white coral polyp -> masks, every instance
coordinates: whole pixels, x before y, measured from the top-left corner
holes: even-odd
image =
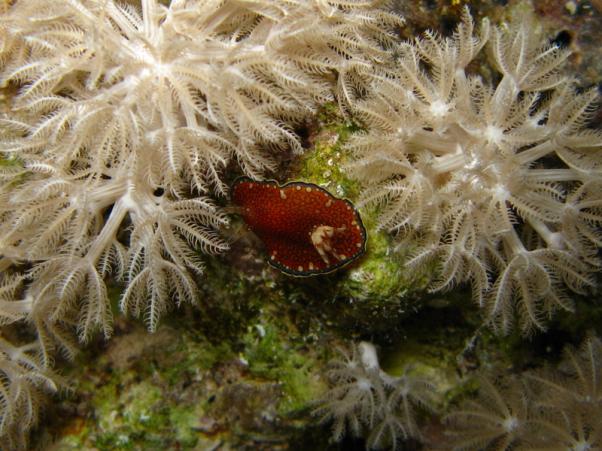
[[[450,110],[450,106],[446,103],[440,100],[437,100],[430,104],[429,110],[432,115],[438,117],[442,117],[446,115],[449,111]]]
[[[508,416],[510,417],[505,418],[502,423],[502,427],[506,433],[511,433],[518,429],[520,422],[521,421],[517,418],[512,416]]]
[[[527,21],[507,28],[494,28],[490,42],[495,65],[501,72],[501,81],[493,87],[464,69],[490,38],[488,22],[476,37],[468,10],[453,36],[445,39],[432,33],[400,48],[397,63],[385,76],[374,79],[369,98],[354,103],[355,110],[369,131],[353,136],[348,146],[358,159],[347,168],[365,186],[363,203],[380,207],[380,227],[396,233],[402,242],[398,249],[410,250],[407,267],[418,270],[433,261],[439,270],[431,285],[432,291],[448,289],[463,281],[471,283],[475,300],[483,307],[489,323],[505,333],[511,329],[517,316],[522,331],[545,327],[545,321],[556,308],[571,309],[572,305],[563,292],[565,288],[581,293],[593,283],[592,272],[601,267],[597,249],[602,243],[602,133],[584,128],[591,116],[597,96],[595,89],[579,94],[572,81],[561,75],[560,67],[568,52],[542,44]],[[446,105],[455,105],[452,113]]]
[[[372,389],[372,385],[370,381],[368,379],[364,378],[358,378],[357,383],[356,381],[357,387],[360,391],[369,391]]]
[[[489,143],[496,144],[501,144],[503,137],[503,131],[500,127],[489,125],[485,129],[484,136],[485,140]]]

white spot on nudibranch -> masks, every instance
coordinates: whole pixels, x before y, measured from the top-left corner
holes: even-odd
[[[319,225],[314,228],[311,234],[311,241],[314,247],[324,262],[328,265],[330,264],[328,254],[330,254],[338,260],[347,258],[343,255],[338,255],[333,248],[332,245],[331,239],[335,233],[343,232],[347,228],[344,226],[339,228],[335,228],[331,226],[323,225]]]
[[[281,189],[280,191],[280,195],[281,199],[284,199],[282,200],[286,199],[286,195],[284,191],[284,190]]]

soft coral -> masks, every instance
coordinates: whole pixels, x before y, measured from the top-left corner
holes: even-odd
[[[89,0],[46,2],[22,0],[0,19],[0,83],[17,87],[9,112],[0,118],[0,140],[4,156],[18,160],[24,169],[3,168],[4,190],[0,212],[0,245],[5,269],[16,263],[34,264],[23,293],[32,300],[30,316],[51,331],[58,322],[77,322],[82,340],[100,327],[108,337],[112,318],[104,280],[110,273],[125,278],[128,285],[120,305],[126,312],[144,314],[152,331],[173,297],[179,302],[195,299],[191,271],[202,273],[202,262],[197,253],[217,253],[228,247],[215,231],[227,222],[226,215],[211,202],[210,195],[224,195],[227,189],[223,173],[225,166],[238,164],[243,173],[257,177],[273,166],[275,153],[285,148],[301,151],[300,141],[291,128],[323,101],[333,98],[334,76],[343,79],[361,68],[381,64],[387,53],[379,46],[393,40],[391,29],[400,19],[367,3],[174,1],[167,7],[154,0],[141,0],[141,10],[111,1],[101,2]]]
[[[76,327],[81,341],[100,329],[107,338],[112,332],[113,314],[105,281],[110,277],[126,281],[120,304],[123,312],[144,316],[150,330],[154,330],[162,313],[174,304],[198,299],[195,277],[203,272],[203,254],[218,253],[229,248],[217,230],[227,223],[227,215],[211,198],[227,194],[226,166],[256,178],[275,166],[276,156],[282,150],[302,151],[300,140],[292,129],[322,102],[331,99],[361,72],[365,74],[389,56],[382,46],[395,39],[391,28],[400,22],[399,17],[374,8],[372,2],[193,1],[142,0],[140,9],[110,0],[20,0],[0,16],[0,84],[3,106],[0,118],[0,256],[0,280],[7,289],[0,291],[0,324],[21,322],[34,325],[44,368],[49,367],[57,344],[69,357],[76,350],[69,333]],[[19,423],[19,412],[0,404],[0,414],[9,425],[0,431],[0,436]]]
[[[479,37],[473,36],[473,25],[468,10],[453,36],[445,39],[431,33],[399,48],[397,64],[371,86],[373,95],[352,105],[370,130],[353,138],[348,147],[357,156],[349,171],[366,186],[363,202],[380,206],[380,226],[400,235],[403,247],[411,250],[406,266],[415,270],[434,262],[439,270],[431,285],[433,291],[448,289],[459,283],[471,282],[474,300],[485,310],[488,323],[506,333],[512,328],[516,312],[523,332],[545,327],[545,320],[556,308],[571,309],[573,304],[564,293],[564,286],[581,293],[594,282],[591,273],[601,265],[596,256],[602,218],[599,182],[602,171],[602,134],[586,128],[597,97],[594,89],[578,93],[574,82],[561,75],[560,67],[568,53],[554,46],[542,45],[530,20],[494,29],[490,43],[496,65],[502,74],[499,84],[492,86],[466,68],[490,35],[486,21]]]
[[[434,405],[433,386],[429,381],[415,374],[411,366],[406,364],[401,375],[392,377],[380,368],[375,346],[368,342],[363,342],[352,345],[351,352],[341,350],[342,358],[331,360],[327,374],[331,388],[317,404],[313,414],[320,417],[322,422],[333,422],[332,438],[337,441],[341,440],[347,432],[354,436],[366,436],[368,449],[396,449],[400,441],[422,438],[416,418],[416,409],[421,408],[432,409]]]

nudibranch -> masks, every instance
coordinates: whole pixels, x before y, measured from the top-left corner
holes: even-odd
[[[281,186],[275,181],[255,181],[247,177],[241,177],[234,182],[232,189],[232,200],[240,209],[242,217],[248,226],[264,243],[269,257],[270,264],[285,273],[296,276],[309,276],[331,272],[347,264],[365,253],[366,231],[358,212],[350,201],[337,198],[324,189],[314,184],[301,182],[291,182]]]

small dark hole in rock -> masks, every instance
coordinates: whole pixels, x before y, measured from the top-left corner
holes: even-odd
[[[565,30],[561,30],[556,36],[551,42],[551,43],[556,45],[560,48],[567,48],[571,43],[573,39],[572,35],[569,31]]]
[[[430,10],[434,10],[438,7],[437,2],[436,0],[425,0],[426,9],[427,8]]]

